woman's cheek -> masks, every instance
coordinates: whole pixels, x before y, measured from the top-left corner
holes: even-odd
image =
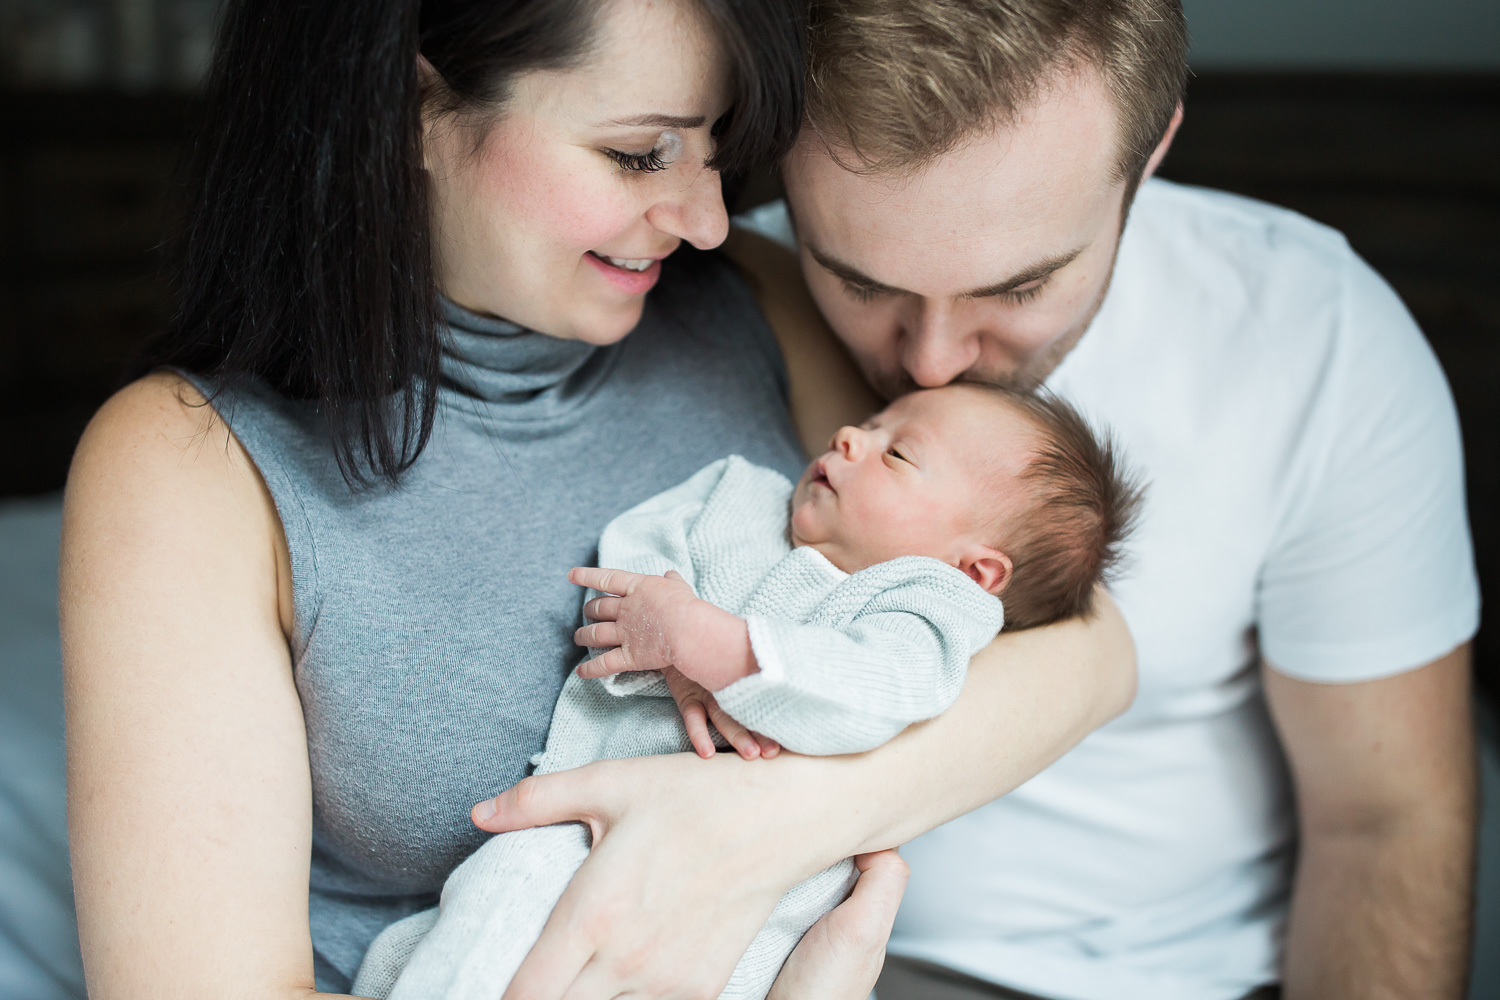
[[[594,151],[568,146],[542,148],[535,144],[497,156],[487,172],[492,201],[504,206],[497,221],[513,235],[524,232],[532,238],[527,242],[546,244],[548,250],[574,256],[602,246],[629,225],[628,199],[620,189],[619,168]]]

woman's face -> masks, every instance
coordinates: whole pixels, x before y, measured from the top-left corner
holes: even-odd
[[[660,275],[660,262],[685,240],[700,248],[714,247],[726,237],[728,222],[718,174],[704,165],[714,150],[709,128],[727,109],[729,90],[725,59],[712,28],[693,0],[606,0],[600,12],[596,43],[574,69],[527,73],[516,80],[501,117],[481,134],[448,116],[428,123],[424,152],[434,200],[435,249],[441,291],[460,306],[557,337],[607,345],[624,337],[638,322],[646,294]]]

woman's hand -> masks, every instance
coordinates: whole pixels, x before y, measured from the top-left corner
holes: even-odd
[[[909,874],[908,866],[893,849],[854,857],[860,876],[849,898],[814,924],[789,957],[766,1000],[865,1000],[871,994],[883,966],[886,946]]]
[[[590,826],[594,848],[553,911],[539,941],[512,980],[504,1000],[609,1000],[620,995],[701,1000],[717,997],[744,951],[787,889],[841,857],[837,842],[846,839],[820,808],[787,809],[809,792],[803,764],[827,762],[784,754],[775,760],[747,762],[726,753],[706,761],[686,754],[598,762],[579,769],[530,778],[473,811],[476,824],[493,833],[577,819]]]
[[[1102,591],[1093,617],[1001,636],[974,660],[962,695],[948,711],[864,755],[814,758],[784,752],[773,760],[745,761],[726,753],[705,761],[688,754],[601,761],[573,770],[528,778],[497,798],[475,806],[474,820],[483,830],[500,832],[569,821],[588,823],[595,844],[506,993],[505,1000],[607,1000],[623,995],[690,1000],[717,998],[742,954],[785,890],[842,858],[893,847],[1009,791],[1044,768],[1088,733],[1126,708],[1134,694],[1134,646],[1116,607]],[[819,968],[815,937],[804,955],[810,975]],[[839,933],[844,917],[824,930]]]

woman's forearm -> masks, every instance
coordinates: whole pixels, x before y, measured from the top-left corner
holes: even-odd
[[[1092,618],[1000,636],[974,659],[963,693],[951,708],[938,718],[915,725],[883,747],[861,755],[838,758],[794,758],[785,762],[807,791],[803,801],[824,803],[819,812],[846,818],[829,826],[856,838],[840,847],[847,855],[896,846],[1007,793],[1045,768],[1096,728],[1126,710],[1136,690],[1134,644],[1115,604],[1102,594]]]
[[[685,754],[597,762],[578,769],[531,777],[474,809],[475,823],[492,833],[575,820],[589,825],[594,847],[505,996],[555,1000],[567,994],[581,967],[611,970],[604,993],[653,992],[641,984],[670,983],[690,994],[715,995],[783,892],[843,857],[899,845],[1014,788],[1036,774],[1091,731],[1127,707],[1134,692],[1134,646],[1115,606],[1105,597],[1093,618],[1001,637],[978,657],[960,699],[942,717],[913,727],[883,747],[860,755],[818,758],[784,754],[772,760],[747,761],[726,753],[704,760]]]

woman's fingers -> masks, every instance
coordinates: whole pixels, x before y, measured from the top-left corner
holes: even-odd
[[[601,837],[614,800],[608,785],[609,762],[601,762],[586,768],[528,777],[494,798],[478,803],[470,813],[475,825],[489,832],[503,832],[574,821],[588,824],[595,843]]]
[[[867,917],[875,921],[875,930],[882,940],[888,936],[911,872],[908,865],[895,849],[854,856],[854,862],[861,875],[850,897],[850,901],[858,900]]]
[[[575,928],[554,928],[554,922],[564,922],[564,916],[555,910],[544,929],[541,937],[516,972],[501,1000],[531,1000],[535,998],[561,998],[574,996],[573,987],[594,954],[593,942],[587,934],[578,932]],[[612,1000],[613,994],[596,994],[600,1000]]]
[[[883,966],[884,952],[910,870],[894,850],[856,856],[854,860],[860,875],[848,899],[818,920],[802,939],[781,970],[767,1000],[802,1000],[807,997],[817,997],[821,1000],[863,1000],[869,995]]]
[[[808,845],[818,840],[818,829],[785,830],[786,816],[774,816],[785,795],[809,788],[794,761],[758,762],[753,767],[782,769],[775,783],[743,773],[750,766],[734,755],[719,753],[710,761],[679,754],[597,762],[578,769],[534,778],[513,803],[501,795],[500,821],[480,824],[495,831],[570,820],[594,820],[595,836],[590,853],[554,909],[538,941],[506,993],[508,1000],[699,998],[717,996],[779,898],[809,870]],[[826,994],[805,991],[791,995],[797,1000],[835,1000]],[[595,992],[568,993],[581,977],[580,989]]]
[[[600,591],[602,593],[620,596],[629,595],[645,576],[620,570],[585,567],[576,567],[568,573],[568,579],[574,584]]]
[[[573,635],[576,645],[594,648],[607,648],[621,646],[624,636],[623,631],[618,624],[612,621],[602,621],[578,628]]]

